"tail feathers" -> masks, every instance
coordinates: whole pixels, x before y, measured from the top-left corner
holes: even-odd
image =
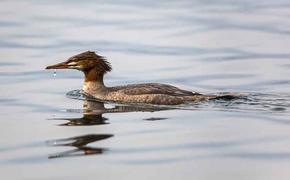
[[[245,97],[247,95],[241,94],[222,94],[224,95],[219,95],[211,99],[216,100],[223,100],[228,101],[241,98]]]

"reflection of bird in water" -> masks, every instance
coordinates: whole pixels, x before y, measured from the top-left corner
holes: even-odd
[[[198,93],[180,89],[171,85],[156,83],[137,84],[113,87],[105,87],[103,80],[104,75],[112,69],[110,64],[106,61],[104,57],[98,55],[94,52],[87,51],[83,53],[76,55],[70,58],[65,62],[46,67],[46,69],[76,69],[81,71],[85,74],[85,79],[83,88],[84,92],[92,96],[97,99],[104,101],[109,101],[121,103],[141,103],[145,104],[168,105],[174,105],[183,104],[187,102],[196,102],[209,100],[216,99],[232,99],[238,96],[236,95],[230,95],[232,94],[218,96],[212,95],[205,95]]]
[[[52,120],[65,120],[69,121],[63,124],[59,124],[62,126],[83,126],[98,125],[107,124],[106,120],[108,119],[104,117],[102,117],[101,113],[100,115],[94,114],[84,114],[83,117],[79,118],[55,118]]]
[[[106,108],[102,102],[90,101],[85,100],[83,107],[83,117],[79,118],[54,118],[51,120],[67,120],[68,122],[60,125],[65,126],[81,126],[100,125],[107,124],[107,118],[103,117],[102,114],[107,113],[133,112],[140,111],[145,112],[143,111],[149,112],[165,110],[169,108],[146,107],[126,106],[116,106],[112,108]],[[51,146],[66,146],[75,147],[76,149],[71,150],[54,154],[49,156],[50,159],[54,158],[67,157],[101,154],[108,149],[104,148],[96,147],[90,147],[86,145],[98,141],[110,138],[114,135],[110,134],[89,134],[91,135],[86,135],[69,138],[54,140],[47,141],[47,144]]]
[[[64,120],[69,121],[63,124],[59,124],[62,126],[81,126],[100,125],[109,123],[107,121],[108,119],[102,116],[103,114],[108,113],[113,113],[134,112],[151,112],[164,110],[173,109],[171,108],[164,107],[146,106],[148,107],[142,106],[131,106],[127,105],[125,106],[121,105],[117,105],[112,108],[107,108],[105,107],[103,102],[91,101],[85,100],[83,106],[83,116],[79,118],[54,118],[50,120]]]
[[[114,135],[108,134],[88,134],[90,135],[86,135],[69,138],[54,140],[47,141],[47,144],[51,146],[68,146],[75,147],[76,149],[53,154],[49,156],[50,159],[57,158],[66,157],[70,157],[88,155],[102,154],[107,149],[103,148],[95,147],[91,147],[87,146],[88,144],[110,138]]]

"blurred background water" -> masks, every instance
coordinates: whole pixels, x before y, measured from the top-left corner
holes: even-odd
[[[196,179],[288,179],[290,175],[290,122],[289,118],[290,88],[289,78],[290,74],[290,1],[284,0],[235,0],[224,0],[136,1],[126,0],[122,1],[108,0],[104,1],[32,0],[23,1],[9,0],[0,0],[0,114],[1,120],[0,135],[0,176],[5,179]],[[86,50],[93,50],[107,57],[114,69],[106,78],[106,84],[110,86],[130,83],[153,82],[169,83],[183,88],[205,93],[230,92],[249,93],[249,99],[245,101],[204,103],[184,106],[179,109],[162,110],[153,112],[149,110],[142,111],[108,104],[104,105],[90,104],[96,112],[88,112],[83,107],[84,101],[72,99],[64,95],[69,91],[82,88],[82,73],[75,71],[58,71],[55,78],[52,71],[44,71],[45,66],[65,60],[69,57]]]

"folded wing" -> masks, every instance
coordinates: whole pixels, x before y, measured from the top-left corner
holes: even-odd
[[[118,91],[127,95],[135,95],[154,94],[161,94],[173,96],[189,96],[200,95],[199,93],[191,92],[192,91],[183,90],[173,86],[165,84],[153,83],[150,83],[146,84],[140,84],[115,87],[114,86],[114,90]]]

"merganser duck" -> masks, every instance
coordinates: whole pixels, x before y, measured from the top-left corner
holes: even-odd
[[[134,84],[121,86],[111,87],[105,86],[103,79],[105,74],[113,70],[110,64],[104,57],[99,55],[92,51],[87,51],[76,55],[71,57],[67,61],[46,67],[46,69],[75,69],[83,72],[85,77],[83,87],[83,91],[98,100],[115,102],[122,103],[139,103],[143,104],[164,105],[178,105],[183,104],[189,102],[195,102],[211,100],[216,99],[232,99],[236,97],[235,95],[223,95],[219,96],[213,95],[205,95],[198,93],[185,90],[166,84],[154,83]]]

